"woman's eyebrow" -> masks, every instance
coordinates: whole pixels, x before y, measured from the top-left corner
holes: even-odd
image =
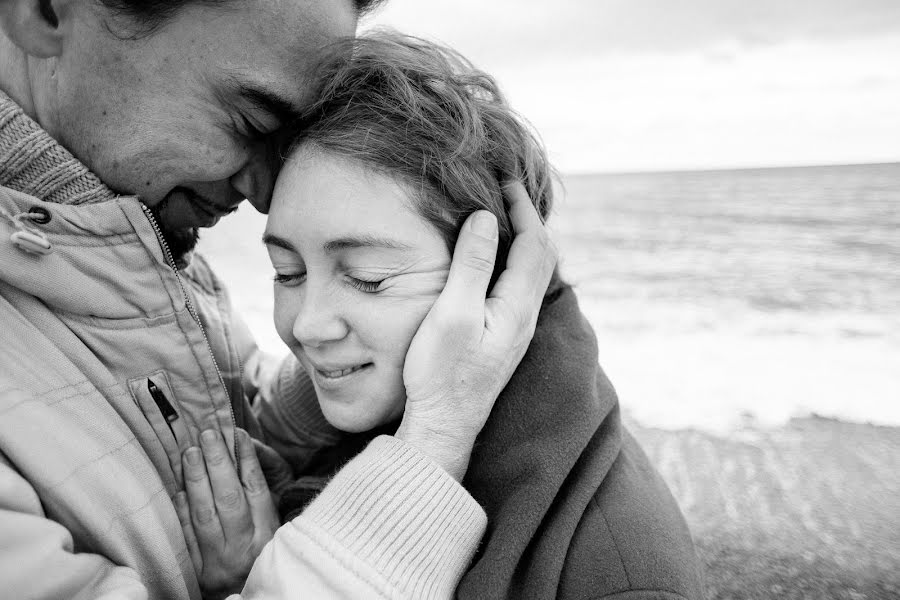
[[[408,250],[413,247],[395,239],[385,238],[368,234],[361,234],[330,240],[324,244],[323,248],[326,253],[333,253],[341,250],[365,247],[378,247],[390,249],[404,250]]]
[[[270,233],[264,233],[262,240],[263,244],[279,247],[296,253],[297,251],[294,245],[286,239],[282,238]]]

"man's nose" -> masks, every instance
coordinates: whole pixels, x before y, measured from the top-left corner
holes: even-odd
[[[271,157],[269,148],[259,145],[251,154],[244,166],[230,178],[230,184],[242,197],[248,199],[253,206],[261,213],[268,212],[276,174],[276,167]]]
[[[307,285],[303,292],[303,297],[293,325],[293,334],[296,340],[306,347],[318,348],[328,343],[340,340],[346,337],[349,332],[349,326],[340,309],[339,304],[322,289],[316,289]]]

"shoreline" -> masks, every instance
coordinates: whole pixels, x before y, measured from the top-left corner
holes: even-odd
[[[900,425],[870,421],[860,421],[849,418],[813,412],[791,416],[782,422],[765,422],[758,419],[753,414],[746,413],[738,416],[737,423],[728,429],[713,429],[698,425],[680,426],[665,426],[643,423],[640,418],[631,415],[627,408],[622,408],[622,421],[633,431],[638,430],[649,432],[655,431],[672,434],[698,434],[726,440],[734,440],[746,435],[761,434],[769,434],[788,429],[800,429],[812,427],[832,425],[842,425],[892,431],[900,434]]]

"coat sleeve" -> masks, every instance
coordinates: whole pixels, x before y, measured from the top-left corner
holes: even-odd
[[[247,600],[310,597],[324,599],[382,598],[427,599],[452,598],[457,585],[473,556],[486,527],[486,514],[469,494],[443,470],[411,446],[394,437],[380,436],[344,467],[302,514],[280,528],[255,563],[241,597]]]
[[[0,596],[7,598],[26,598],[36,600],[91,600],[102,599],[145,600],[149,594],[134,569],[115,565],[106,558],[97,554],[75,553],[72,535],[65,527],[45,517],[37,494],[30,484],[0,455],[0,591]]]

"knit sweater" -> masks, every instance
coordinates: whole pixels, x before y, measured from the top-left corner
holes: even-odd
[[[299,465],[315,446],[333,438],[316,428],[323,421],[304,398],[310,388],[295,360],[286,360],[279,369],[264,369],[231,309],[226,291],[200,255],[183,272],[168,264],[156,232],[138,198],[116,195],[0,92],[0,508],[0,596],[12,598],[145,598],[199,599],[200,591],[172,499],[184,486],[180,465],[181,452],[193,442],[189,429],[214,427],[231,443],[236,425],[252,431]],[[242,596],[249,598],[434,598],[450,596],[484,531],[485,514],[461,486],[416,449],[391,436],[383,436],[340,472],[307,511],[282,527],[257,561]],[[27,223],[48,240],[53,249],[46,255],[29,254],[15,243],[16,217],[36,210],[47,218]],[[147,391],[151,381],[164,400]],[[258,399],[251,410],[246,393]]]
[[[116,195],[67,150],[59,144],[33,120],[28,117],[16,103],[0,90],[0,184],[6,187],[43,200],[52,203],[77,205],[112,200]]]
[[[533,340],[522,362],[500,396],[476,444],[464,485],[487,511],[489,526],[480,550],[457,589],[458,599],[530,599],[596,600],[603,598],[646,600],[698,600],[702,597],[700,569],[688,528],[668,488],[620,420],[617,396],[598,364],[595,336],[579,309],[573,289],[555,278],[548,291]],[[346,456],[364,446],[359,436],[353,436],[336,448],[322,448],[314,468],[321,472],[336,468]],[[305,476],[283,497],[281,509],[286,514],[300,507],[315,486],[315,480]]]

